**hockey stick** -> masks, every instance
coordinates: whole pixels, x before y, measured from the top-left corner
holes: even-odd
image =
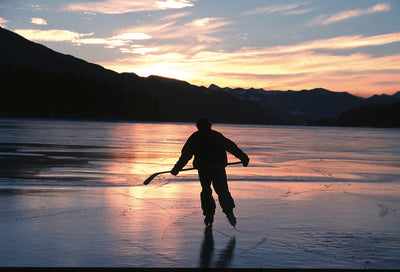
[[[164,171],[160,172],[157,172],[148,177],[143,183],[145,185],[149,184],[155,177],[161,174],[169,173],[172,171]],[[241,164],[243,162],[230,162],[232,163],[228,163],[227,165]],[[197,169],[195,168],[187,168],[185,169],[180,170],[182,171],[187,171]]]

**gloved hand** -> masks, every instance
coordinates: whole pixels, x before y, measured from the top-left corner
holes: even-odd
[[[178,175],[178,174],[180,170],[180,169],[175,165],[171,171],[171,174],[175,176]]]
[[[241,159],[241,161],[244,167],[247,167],[249,163],[249,159],[247,155],[245,157],[244,155]]]

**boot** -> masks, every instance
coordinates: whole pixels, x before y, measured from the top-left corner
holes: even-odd
[[[212,227],[212,224],[214,220],[214,216],[212,215],[206,215],[205,219],[204,220],[205,225],[208,227]]]

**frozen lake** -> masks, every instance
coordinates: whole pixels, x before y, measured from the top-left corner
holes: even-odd
[[[151,267],[206,267],[384,269],[399,269],[400,262],[400,129],[297,127],[236,125],[213,125],[215,129],[237,143],[250,156],[250,165],[246,168],[231,165],[227,169],[231,191],[236,203],[237,229],[230,227],[218,206],[213,230],[205,230],[199,202],[200,188],[195,171],[182,172],[177,178],[168,174],[158,176],[148,187],[141,184],[153,172],[170,170],[180,155],[180,150],[186,139],[195,129],[194,124],[91,122],[0,119],[0,232],[4,234],[0,239],[0,267],[8,266]]]
[[[179,157],[181,149],[186,140],[196,129],[193,124],[127,123],[61,121],[29,121],[0,120],[0,150],[2,169],[0,185],[34,184],[53,185],[138,185],[152,173],[171,169]],[[310,182],[314,181],[333,182],[400,182],[400,129],[345,128],[221,125],[217,125],[213,127],[238,144],[250,156],[251,162],[245,172],[240,166],[229,167],[229,176],[231,181],[255,181],[259,182],[278,181],[289,181]],[[158,179],[178,181],[197,181],[196,172],[182,172],[177,178],[169,175],[159,177]],[[236,160],[230,156],[230,161]]]

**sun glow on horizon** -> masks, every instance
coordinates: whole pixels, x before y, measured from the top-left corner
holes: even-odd
[[[106,68],[113,70],[120,73],[134,73],[142,77],[157,76],[175,79],[185,81],[191,81],[196,77],[194,73],[189,71],[184,71],[176,69],[173,63],[158,63],[153,66],[135,67],[129,65],[109,64],[105,65]]]
[[[382,56],[376,57],[370,54],[355,52],[345,53],[349,50],[356,50],[367,47],[391,44],[400,42],[400,32],[366,37],[361,35],[335,37],[323,40],[315,40],[291,45],[259,48],[251,47],[244,47],[233,51],[211,50],[207,47],[190,48],[183,45],[176,46],[146,47],[140,47],[141,52],[112,62],[104,62],[99,64],[119,72],[133,72],[141,76],[157,75],[187,81],[192,84],[206,86],[213,84],[223,87],[262,88],[266,90],[299,90],[319,87],[339,92],[349,92],[356,95],[367,97],[376,94],[393,94],[400,90],[400,82],[397,71],[400,73],[400,55]],[[207,24],[208,20],[196,21],[197,25]]]
[[[356,54],[352,56],[336,56],[320,54],[314,54],[306,52],[277,57],[248,59],[244,52],[243,56],[227,53],[224,57],[217,53],[211,58],[195,58],[187,59],[183,56],[175,58],[165,58],[161,56],[144,55],[141,57],[121,59],[114,63],[110,62],[98,63],[109,69],[119,72],[132,72],[143,77],[154,75],[186,81],[192,84],[207,87],[213,83],[221,87],[242,88],[262,88],[266,90],[294,90],[311,89],[319,87],[338,92],[349,92],[355,95],[366,97],[376,94],[394,94],[400,90],[400,81],[396,73],[385,73],[386,69],[396,71],[396,66],[400,67],[400,56],[378,58],[374,59],[369,56]],[[291,67],[286,67],[289,62]],[[251,65],[246,64],[251,61]]]

